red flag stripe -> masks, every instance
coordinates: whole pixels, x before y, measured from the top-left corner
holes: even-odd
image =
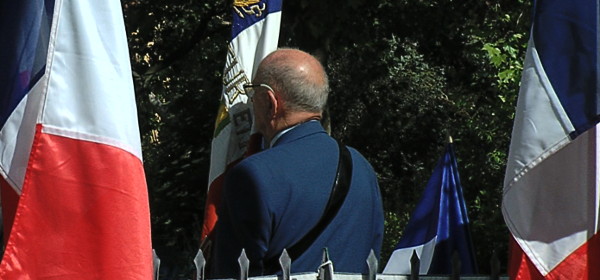
[[[149,212],[143,167],[139,158],[123,150],[111,146],[42,133],[38,124],[22,193],[16,212],[14,222],[0,270],[0,279],[151,279],[153,274],[149,216],[142,214]]]
[[[575,279],[594,279],[593,275],[600,275],[600,265],[597,263],[600,259],[600,235],[596,233],[593,237],[571,254],[547,275],[543,276],[511,236],[510,242],[510,261],[508,269],[508,274],[510,279],[521,280],[552,280]]]

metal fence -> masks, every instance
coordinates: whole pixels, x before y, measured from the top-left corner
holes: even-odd
[[[509,278],[504,275],[500,275],[500,263],[495,254],[493,254],[491,262],[491,271],[490,275],[460,275],[460,260],[456,252],[452,257],[452,273],[449,275],[419,275],[420,260],[414,250],[411,260],[411,274],[407,275],[385,274],[378,273],[379,269],[377,259],[372,251],[366,261],[369,269],[369,273],[363,274],[340,273],[334,271],[334,264],[329,258],[326,250],[324,250],[323,256],[321,264],[316,272],[300,273],[291,274],[291,260],[285,249],[279,259],[282,271],[281,275],[250,277],[248,273],[250,261],[243,250],[238,260],[240,275],[236,280],[247,280],[251,279],[260,280],[364,280],[458,280],[508,280]],[[202,280],[206,280],[204,273],[206,261],[200,249],[193,261],[197,272],[188,279]],[[154,252],[154,270],[155,280],[159,280],[160,259]]]

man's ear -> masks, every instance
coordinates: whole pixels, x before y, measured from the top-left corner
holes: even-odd
[[[269,107],[268,105],[269,112],[268,112],[270,116],[274,117],[281,109],[280,99],[277,99],[274,92],[270,91],[268,91]]]

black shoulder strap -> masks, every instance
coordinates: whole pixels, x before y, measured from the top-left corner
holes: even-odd
[[[288,254],[292,260],[295,260],[303,254],[314,242],[336,215],[341,207],[348,193],[352,174],[352,160],[351,155],[347,147],[338,141],[339,151],[339,159],[337,171],[330,197],[323,214],[321,218],[318,222],[303,238],[287,249]],[[274,273],[280,270],[278,263],[279,256],[276,256],[264,261],[264,272],[268,274]]]

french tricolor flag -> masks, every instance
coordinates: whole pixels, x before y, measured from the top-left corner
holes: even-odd
[[[131,71],[120,0],[23,0],[19,1],[3,1],[0,5],[0,145],[0,176],[5,249],[0,268],[0,279],[152,279],[153,270],[148,196],[143,167]]]
[[[512,235],[509,275],[512,279],[600,279],[600,238],[598,234],[600,190],[600,136],[598,131],[599,101],[598,40],[599,0],[574,0],[570,1],[542,0],[534,1],[533,20],[527,54],[525,59],[505,178],[502,210],[508,227]]]
[[[440,159],[428,182],[421,199],[413,213],[396,248],[392,254],[383,272],[385,274],[411,274],[411,258],[414,251],[420,260],[419,274],[452,274],[452,256],[457,253],[461,263],[460,274],[475,274],[477,270],[469,228],[469,223],[466,205],[464,201],[453,144],[448,142],[444,155]]]

